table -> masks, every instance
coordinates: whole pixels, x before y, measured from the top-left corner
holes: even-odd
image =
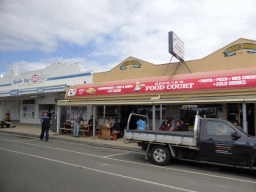
[[[113,126],[111,127],[104,127],[106,126],[102,127],[101,131],[102,129],[102,137],[101,135],[102,139],[104,139],[111,140],[112,136],[111,134]]]

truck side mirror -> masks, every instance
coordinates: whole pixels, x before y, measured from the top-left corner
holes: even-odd
[[[234,131],[236,132],[234,132],[230,135],[232,136],[234,140],[236,140],[242,137],[237,133],[239,132]]]

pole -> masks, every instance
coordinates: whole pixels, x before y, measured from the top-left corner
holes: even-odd
[[[61,110],[60,106],[57,105],[57,133],[59,136],[60,132],[60,110]]]
[[[95,137],[95,124],[96,120],[95,122],[96,114],[95,105],[93,105],[93,137]]]
[[[244,132],[248,133],[247,122],[247,117],[246,108],[246,104],[244,101],[243,106],[243,128]]]
[[[106,110],[106,105],[104,105],[104,107],[103,111],[104,109],[103,113],[103,117],[104,121],[103,119],[103,124],[105,124],[105,120]]]
[[[160,126],[162,122],[162,103],[160,106]]]
[[[155,121],[156,120],[155,117],[155,105],[153,105],[153,115],[152,119],[153,117],[152,122],[153,130],[156,130]]]

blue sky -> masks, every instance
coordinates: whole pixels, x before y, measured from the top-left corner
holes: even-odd
[[[230,43],[240,38],[256,40],[255,20],[256,16],[256,3],[252,0],[234,1],[208,0],[193,1],[185,0],[165,0],[161,1],[143,0],[133,0],[129,1],[123,0],[116,1],[108,0],[53,0],[49,1],[33,0],[1,0],[0,5],[0,75],[7,73],[11,70],[21,73],[27,71],[42,69],[56,61],[69,62],[81,62],[84,71],[92,70],[94,72],[110,70],[125,59],[131,56],[156,64],[169,63],[171,56],[168,51],[168,31],[174,31],[185,44],[185,60],[200,59]],[[173,62],[178,61],[173,58]]]

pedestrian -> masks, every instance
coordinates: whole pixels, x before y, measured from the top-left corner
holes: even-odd
[[[8,124],[8,127],[12,128],[17,126],[14,125],[14,127],[11,122],[11,118],[10,118],[9,114],[6,114],[6,115],[2,121],[3,122],[6,124]]]
[[[83,115],[84,114],[80,113],[80,116],[78,116],[74,124],[74,129],[73,136],[75,137],[79,137],[79,125],[81,122],[82,120],[83,122]]]
[[[167,121],[163,121],[161,127],[158,129],[164,131],[169,131],[170,129],[170,128],[167,123]]]
[[[137,129],[140,130],[145,130],[145,126],[146,126],[145,122],[141,116],[137,122]]]
[[[6,115],[5,113],[6,117],[8,114],[11,119],[10,110],[7,110]]]
[[[236,120],[234,122],[233,120],[233,124],[240,130],[243,131],[243,130],[239,124],[240,123]]]
[[[48,141],[49,135],[50,123],[50,119],[47,115],[47,113],[44,113],[44,115],[42,119],[41,120],[42,129],[41,127],[42,130],[41,131],[40,139],[43,140],[44,136],[45,131],[46,132],[45,139],[45,141]]]
[[[188,126],[185,126],[183,121],[177,121],[177,126],[178,124],[176,132],[177,131],[189,131]]]
[[[110,119],[109,117],[105,124],[106,128],[107,126],[108,128],[113,126],[112,121],[111,117]]]
[[[92,126],[93,124],[93,117],[92,115],[88,122],[89,126]],[[95,118],[95,124],[97,127],[97,122]]]
[[[118,117],[115,117],[115,120],[113,128],[112,133],[119,132],[120,130],[120,124],[118,120],[119,120]]]
[[[88,124],[93,124],[93,117],[92,115],[88,122]]]
[[[47,116],[51,119],[50,120],[52,119],[52,110],[48,110]]]

